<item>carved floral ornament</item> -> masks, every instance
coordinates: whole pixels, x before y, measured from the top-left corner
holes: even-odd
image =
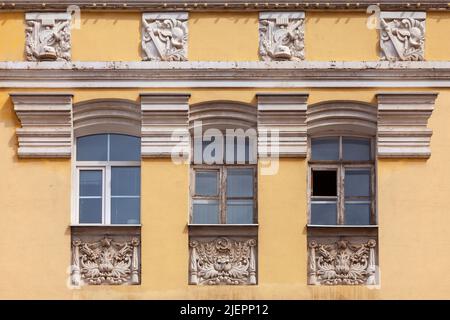
[[[376,242],[373,238],[366,241],[351,242],[348,240],[340,239],[333,242],[314,240],[309,241],[309,275],[308,280],[310,285],[360,285],[364,284],[371,285],[376,285],[376,271],[375,252]]]
[[[203,285],[229,285],[256,284],[256,247],[257,243],[256,239],[248,239],[240,240],[223,237],[208,240],[192,239],[189,244],[190,248],[190,268],[189,272],[190,280],[190,284]]]
[[[71,15],[68,13],[48,13],[41,12],[37,13],[26,13],[26,45],[25,49],[26,59],[29,61],[52,61],[61,60],[70,61],[71,57],[70,52],[71,47],[70,38],[71,37],[70,30]]]
[[[187,22],[188,14],[186,13],[144,13],[142,19],[142,38],[143,60],[158,61],[187,61],[187,50],[188,28]]]
[[[75,285],[87,284],[94,285],[108,284],[112,285],[129,284],[139,284],[139,255],[138,250],[140,243],[138,238],[134,237],[127,241],[117,241],[111,237],[106,236],[96,241],[90,241],[77,238],[72,242],[72,283]]]
[[[426,12],[382,12],[380,16],[380,36],[381,60],[398,61],[420,61],[424,60],[425,28],[425,24]]]
[[[259,24],[260,43],[259,52],[261,60],[268,61],[297,61],[304,60],[304,12],[288,12],[284,13],[264,12],[260,13]]]

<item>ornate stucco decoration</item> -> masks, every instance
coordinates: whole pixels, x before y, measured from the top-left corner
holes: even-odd
[[[430,144],[431,142],[432,130],[427,127],[429,119],[433,111],[436,99],[438,94],[433,92],[413,92],[403,93],[387,92],[387,93],[377,93],[378,107],[378,122],[377,145],[378,157],[389,158],[428,158],[431,154]]]
[[[187,56],[188,26],[187,21],[188,17],[188,13],[144,13],[142,17],[142,38],[143,60],[158,61],[187,61]]]
[[[308,93],[276,94],[266,93],[268,94],[257,94],[258,112],[258,155],[261,157],[277,157],[277,155],[281,157],[306,157],[307,149],[307,140],[306,117]]]
[[[424,60],[425,28],[425,24],[426,12],[381,12],[380,17],[380,46],[381,60],[398,61],[420,61]]]
[[[16,129],[18,141],[18,156],[22,158],[67,158],[71,156],[72,144],[72,94],[52,93],[39,94],[27,93],[10,94],[14,106],[14,110],[21,123],[21,127]]]
[[[68,13],[63,12],[59,13],[49,12],[35,12],[26,14],[26,44],[25,51],[27,61],[52,61],[61,60],[70,61],[71,57],[70,51],[71,47],[70,39],[71,35],[70,31],[71,15]]]
[[[304,60],[304,12],[261,12],[259,18],[259,31],[260,37],[259,52],[261,60],[268,61],[297,61]]]
[[[375,256],[376,240],[372,239],[366,240],[353,240],[352,242],[346,239],[339,239],[330,241],[322,240],[313,240],[309,241],[309,269],[308,280],[310,285],[376,285],[376,265]]]
[[[75,286],[84,284],[95,285],[109,284],[109,285],[132,284],[139,284],[139,251],[140,241],[138,237],[131,237],[128,239],[118,239],[106,235],[97,240],[78,238],[76,236],[72,242],[72,282]]]
[[[190,261],[189,276],[190,284],[203,285],[251,285],[256,284],[256,248],[257,242],[255,238],[240,239],[224,237],[203,239],[199,238],[195,239],[191,239],[189,244],[190,250]]]

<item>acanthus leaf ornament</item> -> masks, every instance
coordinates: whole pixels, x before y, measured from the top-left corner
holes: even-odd
[[[304,60],[304,13],[302,12],[289,13],[279,12],[264,12],[260,14],[259,27],[260,40],[259,49],[260,59],[266,61],[299,61]]]
[[[256,239],[239,240],[221,237],[216,239],[204,240],[196,239],[190,241],[190,283],[201,285],[229,285],[256,284]]]
[[[134,237],[127,241],[117,241],[109,236],[105,236],[99,240],[95,241],[84,240],[77,238],[72,242],[73,258],[72,264],[73,264],[72,282],[76,285],[85,284],[97,285],[108,284],[114,285],[127,284],[135,284],[139,283],[139,265],[138,248],[140,244],[140,240]]]
[[[373,238],[366,241],[351,242],[348,240],[340,239],[332,242],[326,241],[313,240],[309,242],[309,270],[308,272],[309,284],[314,285],[372,285],[376,284],[376,269],[375,254],[376,242]]]
[[[26,45],[25,49],[26,59],[29,61],[70,61],[71,57],[70,51],[71,47],[71,35],[70,30],[71,16],[67,13],[50,13],[43,12],[41,13],[26,13]]]
[[[409,13],[403,12],[382,12],[380,18],[380,46],[381,60],[396,61],[424,61],[425,30],[425,13],[417,12]]]
[[[187,44],[188,36],[187,13],[144,13],[142,17],[142,42],[143,60],[156,61],[187,61]]]

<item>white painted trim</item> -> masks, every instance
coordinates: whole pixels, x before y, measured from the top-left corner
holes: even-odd
[[[380,12],[380,18],[387,19],[403,19],[407,18],[420,19],[426,19],[426,12],[408,11],[384,11]]]
[[[71,20],[71,14],[66,12],[27,12],[25,15],[25,19],[28,20]]]
[[[149,13],[143,13],[143,19],[148,20],[173,19],[180,20],[187,20],[188,18],[188,13],[186,12],[151,12]]]
[[[302,19],[305,17],[305,13],[300,11],[298,12],[260,12],[259,17],[259,19],[275,19],[279,18],[294,19]]]

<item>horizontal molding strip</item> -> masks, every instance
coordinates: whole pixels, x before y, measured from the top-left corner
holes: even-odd
[[[261,11],[266,9],[289,10],[297,9],[308,10],[334,10],[339,9],[362,10],[366,10],[367,7],[376,3],[384,10],[416,10],[419,8],[422,10],[449,10],[448,0],[409,1],[377,0],[378,1],[360,0],[317,0],[313,1],[269,0],[262,1],[256,0],[210,0],[206,1],[202,0],[166,0],[162,1],[142,0],[127,0],[123,1],[115,0],[110,0],[102,2],[83,0],[46,0],[45,2],[33,0],[3,0],[0,4],[0,9],[5,10],[50,10],[61,9],[65,10],[70,5],[76,5],[82,9],[95,10],[147,10],[214,11],[221,10],[238,11]]]
[[[219,87],[232,88],[293,88],[316,87],[400,87],[450,87],[450,61],[404,62],[324,62],[302,61],[300,62],[0,62],[0,87],[9,88],[187,88],[215,88]]]

